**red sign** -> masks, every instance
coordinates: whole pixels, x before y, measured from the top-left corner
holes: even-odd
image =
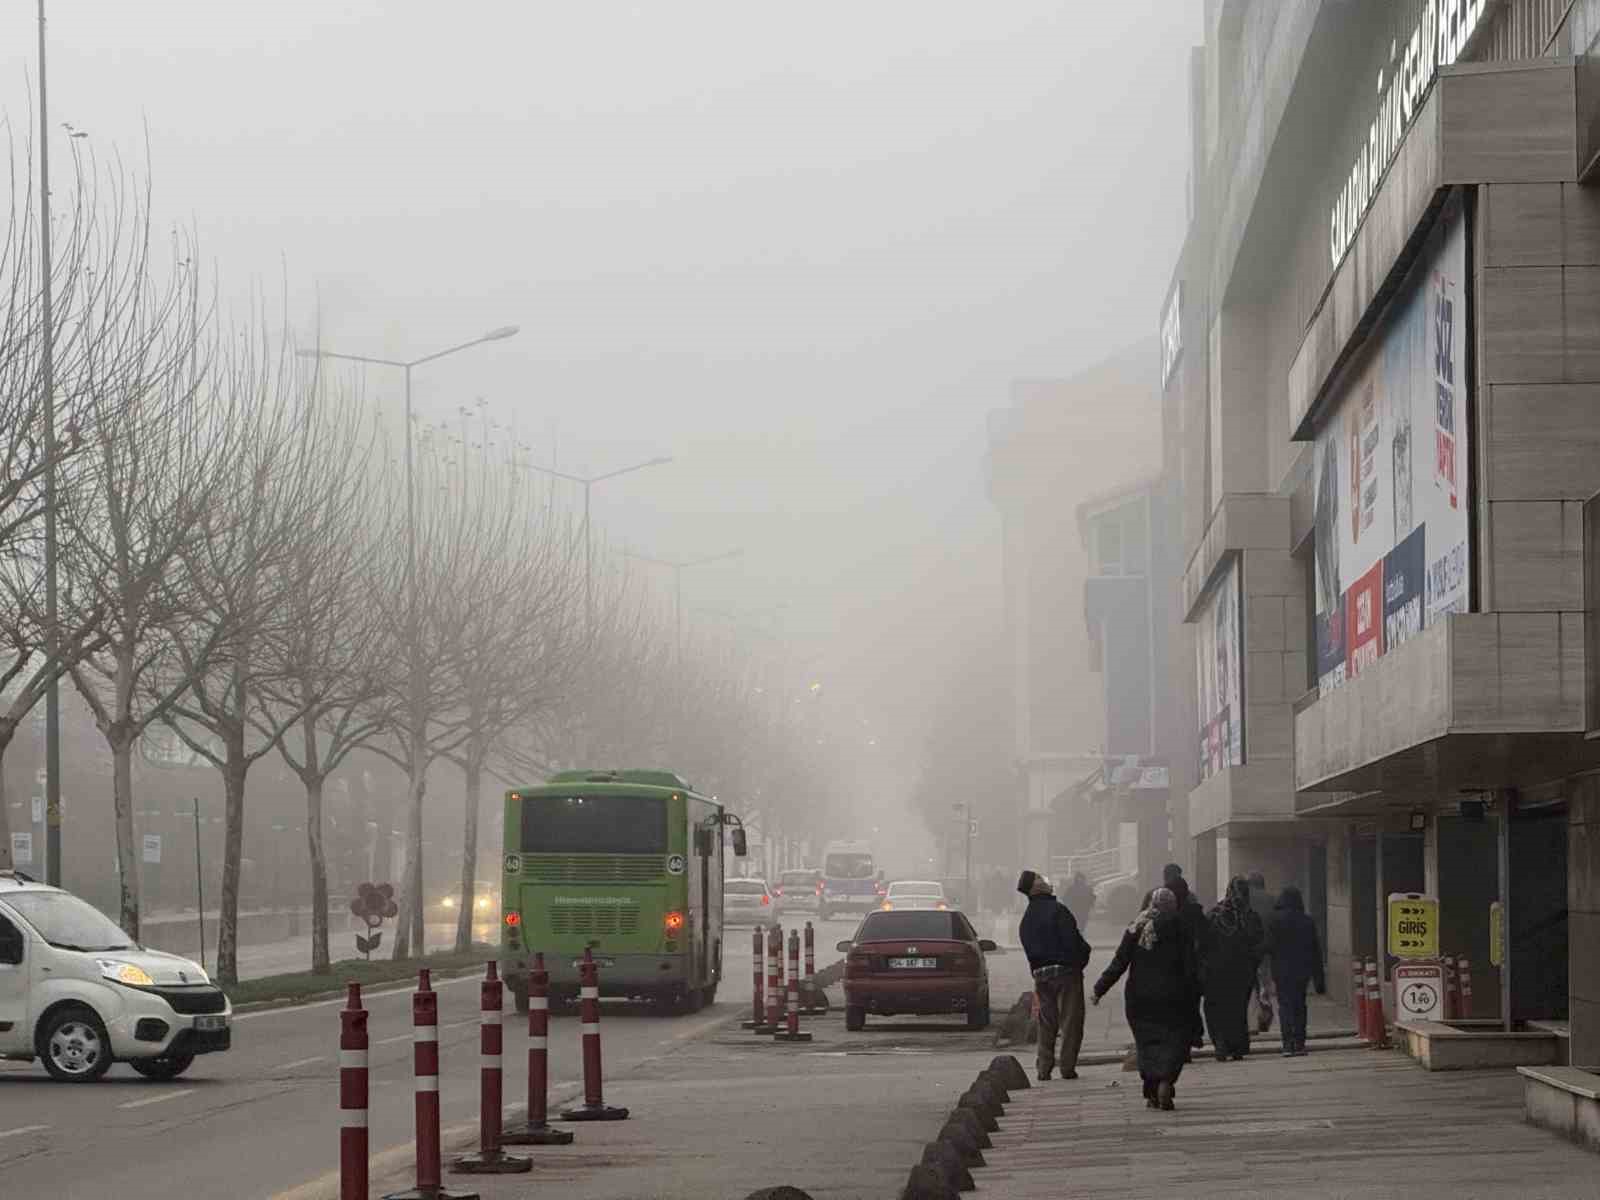
[[[1352,585],[1346,596],[1347,634],[1346,638],[1347,678],[1355,678],[1361,670],[1375,662],[1383,652],[1383,565],[1381,560]]]

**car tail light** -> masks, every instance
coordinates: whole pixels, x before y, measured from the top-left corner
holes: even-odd
[[[762,894],[761,901],[764,906],[770,904],[771,900],[768,895]]]
[[[823,894],[824,890],[824,885],[820,880],[816,885],[816,891],[819,896]]]
[[[947,911],[947,905],[942,902],[937,905],[937,910],[942,911]]]
[[[774,895],[780,897],[783,893],[783,888],[780,886],[774,890]]]
[[[892,902],[885,900],[881,905],[881,911],[892,911],[893,907]]]
[[[685,920],[684,914],[680,911],[669,911],[664,918],[664,928],[668,936],[674,935],[682,930]]]

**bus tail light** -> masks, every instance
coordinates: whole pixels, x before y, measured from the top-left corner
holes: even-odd
[[[504,921],[506,926],[514,928],[520,926],[521,922],[521,914],[514,910],[505,912]]]
[[[673,936],[682,930],[685,920],[684,914],[680,911],[671,911],[664,916],[664,926],[667,936]]]

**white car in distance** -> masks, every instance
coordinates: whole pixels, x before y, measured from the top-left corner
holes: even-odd
[[[936,881],[903,880],[891,883],[881,906],[882,911],[916,910],[948,910],[949,903],[941,884]]]

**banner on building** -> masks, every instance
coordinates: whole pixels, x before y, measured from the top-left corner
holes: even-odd
[[[1242,594],[1239,561],[1233,558],[1213,587],[1200,612],[1196,636],[1200,775],[1203,780],[1230,766],[1243,766]]]
[[[1331,405],[1314,447],[1316,652],[1319,690],[1326,694],[1444,615],[1467,609],[1469,576],[1466,419],[1465,222],[1457,202],[1450,203],[1342,395]]]

